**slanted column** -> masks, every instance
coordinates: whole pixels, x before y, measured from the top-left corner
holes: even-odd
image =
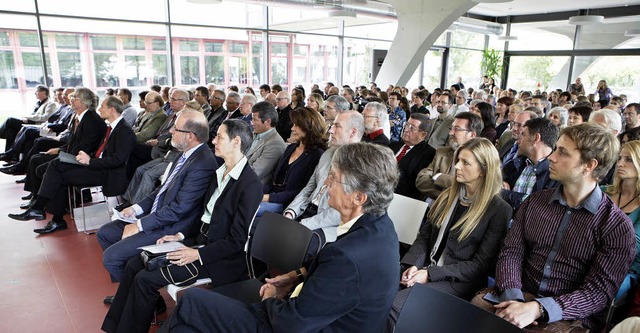
[[[384,0],[394,7],[398,18],[398,27],[396,35],[385,58],[384,62],[375,81],[381,87],[391,84],[396,85],[405,85],[418,67],[427,52],[439,36],[457,19],[477,4],[468,0]]]

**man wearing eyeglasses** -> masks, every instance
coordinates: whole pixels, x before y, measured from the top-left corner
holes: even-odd
[[[449,110],[454,102],[454,96],[445,93],[440,96],[436,102],[436,108],[438,115],[433,125],[433,129],[428,140],[429,145],[436,148],[442,147],[446,145],[451,126],[454,120],[454,116],[449,114]]]
[[[522,136],[524,129],[524,125],[528,120],[533,119],[538,117],[536,113],[532,111],[524,111],[517,114],[515,119],[512,125],[512,130],[511,134],[513,139],[515,140],[511,149],[503,158],[501,167],[504,168],[506,165],[517,157],[518,153],[519,142]]]
[[[436,150],[425,141],[428,136],[431,129],[431,122],[427,115],[421,114],[412,114],[406,123],[402,131],[401,136],[402,141],[398,142],[392,142],[389,147],[393,150],[397,161],[400,172],[399,184],[396,187],[395,193],[416,199],[420,199],[422,195],[416,187],[416,178],[420,170],[424,169],[433,161]]]
[[[143,143],[153,138],[167,118],[166,113],[161,109],[164,102],[160,94],[154,91],[151,91],[145,96],[144,101],[145,109],[139,121],[134,129],[135,136],[138,143]]]
[[[276,108],[278,115],[279,120],[276,126],[276,130],[280,135],[285,142],[290,138],[291,132],[292,123],[290,119],[291,106],[290,105],[290,98],[289,94],[285,91],[279,91],[276,96]]]
[[[437,148],[433,161],[425,168],[418,173],[416,180],[416,187],[424,196],[435,200],[443,191],[451,186],[455,172],[452,161],[457,148],[471,139],[477,137],[482,130],[483,126],[481,118],[477,115],[470,112],[463,112],[456,115],[449,133],[448,146]]]

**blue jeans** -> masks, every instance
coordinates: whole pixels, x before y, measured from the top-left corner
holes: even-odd
[[[261,217],[264,213],[265,211],[274,212],[272,213],[282,214],[284,210],[285,206],[281,203],[263,202],[261,202],[258,209],[256,216],[256,219]]]

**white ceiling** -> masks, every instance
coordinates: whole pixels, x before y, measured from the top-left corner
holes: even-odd
[[[621,7],[635,5],[640,5],[640,1],[636,0],[515,0],[507,3],[481,3],[472,8],[469,12],[475,14],[490,16],[525,15],[530,14],[542,14],[554,12],[575,11],[582,9],[591,9],[600,8]]]

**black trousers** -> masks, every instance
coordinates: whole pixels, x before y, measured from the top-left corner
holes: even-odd
[[[6,140],[5,151],[9,150],[13,145],[16,137],[18,133],[22,128],[22,124],[25,124],[21,119],[10,117],[0,126],[0,138],[5,138]],[[27,121],[27,124],[34,124],[34,121]]]
[[[20,171],[27,171],[30,164],[30,161],[33,156],[41,152],[45,152],[52,148],[56,148],[62,146],[62,142],[46,137],[36,138],[33,142],[26,141],[25,144],[24,151],[26,152],[23,157],[20,161],[15,167]],[[24,190],[27,190],[26,185]]]
[[[170,318],[164,323],[159,332],[208,332],[212,333],[219,332],[223,333],[230,332],[273,332],[268,322],[267,314],[258,312],[253,308],[240,301],[222,295],[215,292],[197,288],[193,288],[186,291],[179,301]]]
[[[42,153],[37,153],[30,158],[28,166],[26,179],[24,187],[24,191],[29,191],[37,194],[40,188],[41,183],[42,179],[50,161],[58,157],[55,155],[49,155]]]
[[[135,173],[136,169],[140,166],[152,160],[151,153],[153,147],[143,143],[136,143],[129,157],[127,164],[127,178],[131,179]]]
[[[160,296],[159,289],[171,283],[184,281],[183,285],[193,284],[197,279],[208,277],[208,272],[197,262],[183,266],[171,265],[165,268],[149,271],[145,269],[140,256],[135,256],[127,262],[124,276],[115,295],[113,303],[110,307],[102,325],[102,330],[108,333],[119,332],[133,333],[137,332],[144,333],[148,332],[154,314],[156,302]]]

